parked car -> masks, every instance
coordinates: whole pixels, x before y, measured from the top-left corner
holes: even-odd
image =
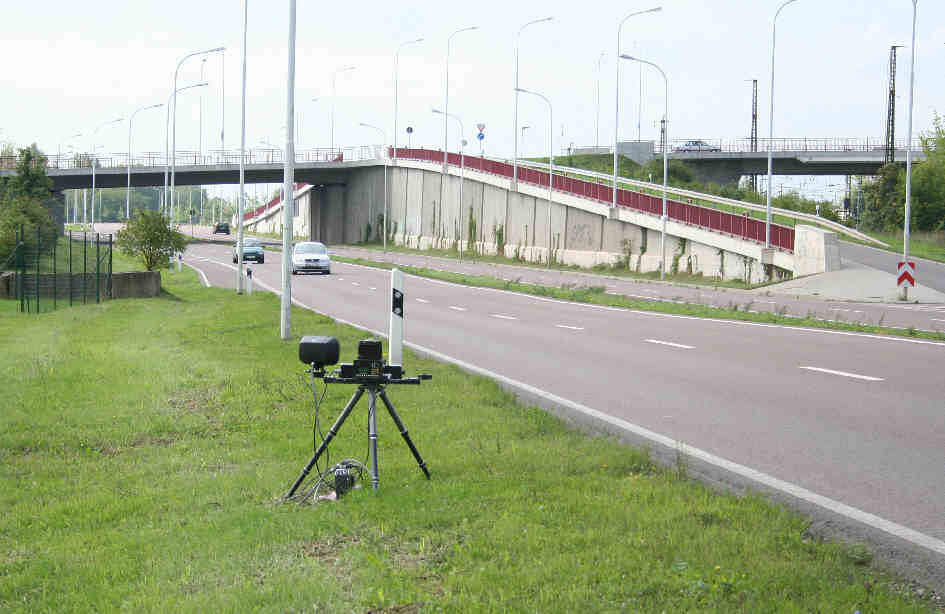
[[[678,152],[721,152],[721,148],[709,144],[701,140],[690,140],[681,145],[674,147],[673,151]]]
[[[216,224],[213,231],[213,234],[223,234],[230,235],[230,227],[228,223],[222,222]]]
[[[318,242],[300,242],[295,245],[292,252],[291,271],[293,275],[302,272],[321,272],[325,274],[330,274],[331,261],[329,253],[325,245]]]
[[[264,250],[258,239],[251,237],[247,237],[243,239],[243,261],[254,260],[260,264],[264,263]],[[238,261],[238,253],[237,246],[235,243],[232,252],[232,260],[234,264]]]

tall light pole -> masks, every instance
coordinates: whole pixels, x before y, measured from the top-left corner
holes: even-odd
[[[620,74],[619,70],[620,66],[619,58],[620,54],[620,36],[622,27],[629,18],[639,15],[661,11],[662,7],[660,6],[646,10],[634,12],[624,17],[618,24],[616,38],[615,63],[615,115],[614,138],[613,167],[613,183],[612,206],[617,207],[618,173],[618,144],[619,122],[619,104],[620,100],[619,93]]]
[[[134,111],[130,116],[128,122],[128,149],[127,172],[126,205],[126,219],[130,219],[130,198],[131,176],[132,146],[132,123],[136,114],[141,111],[163,107],[163,103],[152,105],[142,107]]]
[[[462,261],[463,253],[462,235],[463,229],[463,216],[464,212],[463,199],[464,177],[464,147],[466,143],[464,136],[465,133],[462,121],[457,115],[444,112],[434,108],[432,111],[435,114],[441,114],[447,118],[452,118],[456,120],[459,125],[460,131],[460,148],[461,162],[460,183],[459,204],[460,216],[459,231],[460,235],[457,239],[459,248],[459,257]]]
[[[354,70],[356,66],[347,66],[335,70],[332,74],[331,99],[330,134],[330,150],[334,150],[334,126],[335,104],[336,78],[339,73]]]
[[[913,8],[910,74],[909,105],[907,137],[906,186],[905,205],[903,262],[908,263],[909,257],[911,202],[912,145],[914,88],[915,74],[915,51],[917,8],[917,0],[912,0]],[[908,299],[908,285],[902,285],[900,297],[903,301]]]
[[[119,118],[107,121],[100,124],[92,131],[92,154],[91,158],[92,172],[92,196],[91,219],[91,227],[94,232],[95,216],[95,196],[96,192],[95,188],[96,184],[96,148],[95,137],[97,133],[102,127],[124,121],[124,118]]]
[[[773,137],[774,115],[775,57],[776,35],[776,25],[777,19],[782,10],[788,5],[797,0],[786,0],[779,7],[772,21],[771,62],[771,82],[769,122],[769,135],[767,165],[767,184],[768,186],[766,200],[765,248],[771,248],[770,235],[770,229],[772,213],[772,189],[771,191],[773,168]]]
[[[553,256],[552,239],[552,201],[553,179],[554,174],[553,139],[554,129],[552,104],[548,98],[539,93],[520,88],[516,88],[517,92],[527,93],[538,97],[545,101],[549,108],[549,175],[548,198],[548,251],[547,266],[550,268]]]
[[[198,147],[200,162],[202,165],[203,161],[203,143],[202,120],[202,102],[203,96],[201,90],[198,103],[198,141],[199,139]],[[201,184],[200,189],[200,199],[199,203],[200,213],[200,219],[202,223],[204,199],[203,189]],[[204,71],[207,59],[205,56],[201,62],[200,81],[204,82]]]
[[[668,135],[668,80],[665,73],[659,66],[652,62],[627,55],[620,55],[621,58],[639,62],[656,68],[662,76],[664,81],[664,108],[663,123],[664,135],[663,158],[663,189],[662,200],[660,266],[660,279],[665,279],[665,251],[667,216],[667,192],[668,170],[668,152],[667,154],[669,140]]]
[[[424,38],[418,38],[413,40],[402,43],[397,47],[394,57],[394,87],[393,132],[393,165],[396,166],[397,162],[397,134],[398,112],[398,100],[399,56],[400,50],[407,45],[423,42]]]
[[[242,67],[241,106],[241,133],[239,163],[239,194],[237,200],[237,256],[238,264],[236,272],[236,290],[238,295],[243,294],[243,234],[244,228],[243,212],[245,208],[245,171],[246,133],[245,127],[246,107],[247,57],[248,0],[244,0],[243,4],[242,41],[241,45]],[[284,260],[287,255],[283,254]]]
[[[513,136],[514,140],[513,151],[513,173],[511,187],[513,190],[517,189],[517,170],[518,166],[517,162],[518,144],[518,95],[520,91],[519,86],[519,42],[522,31],[530,25],[550,21],[554,19],[553,17],[547,17],[528,22],[521,26],[517,32],[515,42],[515,79],[513,88],[515,93],[513,120]]]
[[[171,151],[172,155],[171,162],[170,188],[171,194],[171,207],[174,208],[176,202],[175,189],[176,159],[176,106],[177,80],[180,67],[188,58],[200,55],[224,51],[226,48],[221,46],[213,49],[191,53],[183,57],[178,63],[175,69],[172,93],[172,113],[173,117],[172,124]]]
[[[284,167],[283,219],[281,321],[281,340],[289,339],[291,332],[291,244],[293,234],[294,192],[294,167],[295,161],[294,138],[295,59],[296,35],[296,0],[290,0],[289,10],[288,58],[285,156]]]
[[[387,221],[388,199],[387,166],[387,159],[386,155],[383,159],[384,183],[383,210],[383,248],[386,252],[386,240],[388,223]],[[377,130],[381,135],[385,145],[387,142],[386,134],[384,130],[376,126],[362,122],[358,124],[360,126]]]
[[[65,143],[68,145],[70,141],[71,141],[82,136],[82,133],[77,133],[64,138],[60,140],[58,147],[57,167],[61,167],[61,156],[62,144]]]
[[[599,139],[600,127],[600,88],[601,66],[606,54],[603,50],[599,56],[597,63],[597,86],[596,109],[596,120],[595,124],[596,128],[595,145],[595,153],[598,153],[600,145]]]
[[[170,224],[172,221],[170,203],[169,181],[170,167],[170,159],[169,140],[170,128],[171,102],[174,97],[176,92],[184,91],[192,88],[208,86],[206,82],[195,84],[179,88],[170,94],[166,105],[165,132],[165,162],[164,185],[164,201],[163,208],[165,208]]]
[[[447,49],[445,61],[445,100],[443,113],[444,117],[444,138],[443,161],[443,167],[442,171],[444,178],[447,172],[448,156],[448,122],[449,116],[448,112],[449,92],[449,66],[451,41],[454,36],[459,33],[478,29],[478,25],[459,29],[453,32],[448,36],[447,43]]]

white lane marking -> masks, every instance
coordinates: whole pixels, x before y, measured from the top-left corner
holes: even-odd
[[[375,287],[370,287],[369,289],[372,291],[376,291],[378,289]]]
[[[467,311],[467,308],[458,306],[452,306],[452,305],[448,307],[453,310],[462,312]]]
[[[930,320],[940,322],[945,322],[945,319],[941,319],[933,318]]]
[[[424,303],[428,303],[431,301],[421,298],[417,298],[415,299],[417,302]]]
[[[206,275],[202,270],[195,266],[186,262],[182,262],[187,266],[198,272],[203,282],[206,287],[211,287],[211,286]]]
[[[649,343],[661,345],[683,349],[695,349],[695,346],[692,346],[681,344],[666,341],[651,339],[644,340]]]
[[[884,378],[880,378],[876,377],[857,374],[846,372],[811,366],[800,366],[799,368],[807,370],[825,373],[840,376],[869,381],[884,381]]]
[[[568,325],[556,324],[556,327],[566,329],[580,331],[584,330],[584,327],[570,326]]]
[[[359,286],[361,285],[357,282],[352,282],[350,283],[354,286]]]
[[[478,292],[489,292],[509,294],[540,302],[546,302],[593,310],[615,312],[660,318],[698,321],[725,325],[779,329],[794,332],[855,337],[879,341],[938,346],[945,348],[945,342],[932,341],[884,335],[812,328],[786,325],[673,314],[591,304],[544,297],[502,289],[473,286],[409,274],[405,275],[423,282],[455,287]],[[379,268],[347,263],[343,263],[347,266],[357,267],[378,272],[387,272]],[[664,301],[682,304],[684,301]]]
[[[517,317],[509,316],[501,314],[491,314],[492,316],[493,317],[501,319],[510,320],[515,320],[519,319]]]

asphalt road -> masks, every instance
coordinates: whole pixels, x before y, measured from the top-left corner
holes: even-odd
[[[853,262],[887,272],[896,275],[898,262],[902,261],[902,255],[875,248],[847,242],[841,240],[840,245],[841,258],[843,262]],[[918,283],[941,292],[945,292],[945,264],[923,259],[917,259],[910,255],[910,260],[916,261],[916,274]]]
[[[941,372],[945,359],[945,343],[682,317],[561,302],[507,292],[467,287],[407,276],[405,340],[594,409],[840,503],[913,532],[945,562],[945,381]],[[387,330],[389,272],[335,262],[332,275],[293,277],[293,299],[322,313],[375,330]],[[213,286],[234,287],[234,271],[226,245],[192,245],[184,260],[202,272]],[[265,265],[253,266],[255,279],[276,289],[280,287],[280,254],[271,253]]]

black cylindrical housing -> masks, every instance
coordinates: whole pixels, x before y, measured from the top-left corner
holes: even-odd
[[[358,351],[358,359],[360,360],[379,361],[383,359],[382,341],[376,339],[367,339],[359,342]]]
[[[305,336],[300,340],[299,347],[299,357],[300,361],[308,365],[314,364],[317,367],[336,364],[339,360],[340,348],[337,338],[325,336]]]

